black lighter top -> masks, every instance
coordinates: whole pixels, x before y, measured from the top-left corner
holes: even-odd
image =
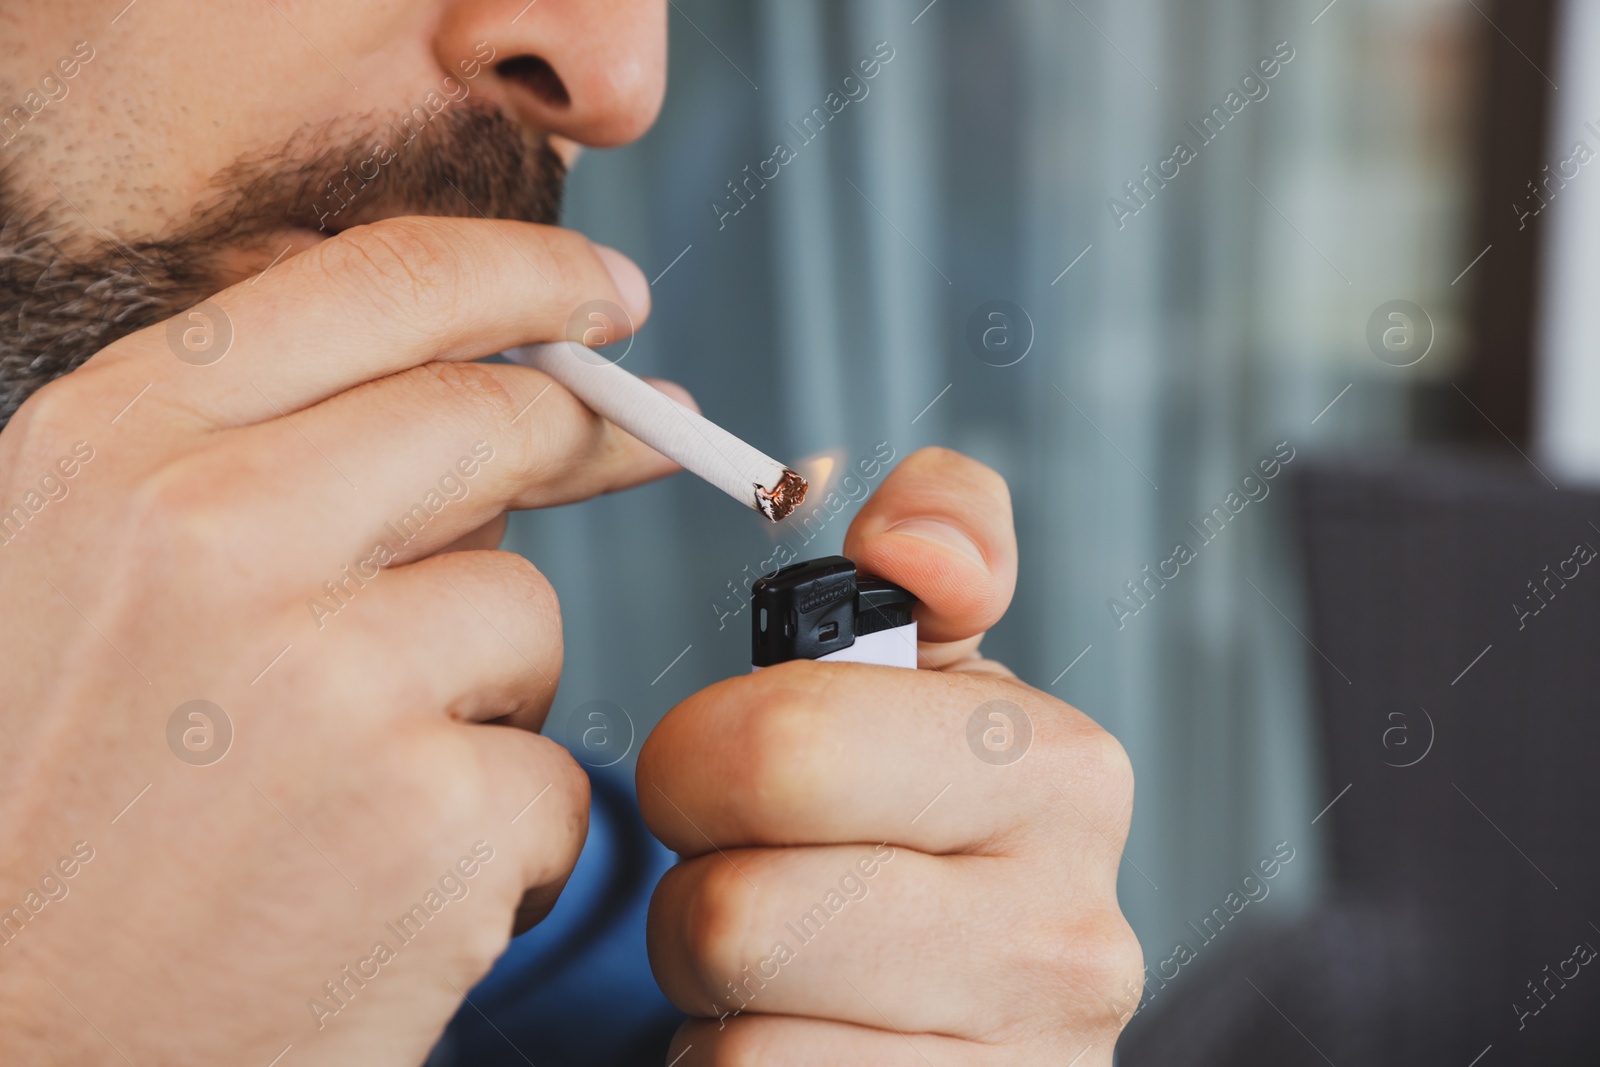
[[[902,587],[875,577],[859,575],[853,562],[839,555],[793,564],[756,581],[752,587],[752,665],[760,668],[796,659],[822,659],[853,647],[858,638],[910,625],[916,599]],[[914,664],[915,638],[911,637]]]

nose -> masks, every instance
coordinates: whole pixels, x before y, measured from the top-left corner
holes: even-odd
[[[473,80],[473,91],[495,101],[530,126],[596,147],[614,146],[636,139],[650,126],[659,111],[665,88],[667,13],[666,0],[458,0],[447,5],[435,36],[435,51],[440,64],[454,73],[466,73],[463,62],[480,61],[483,68]]]

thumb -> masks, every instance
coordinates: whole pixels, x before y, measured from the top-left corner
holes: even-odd
[[[921,601],[916,611],[923,665],[940,669],[966,657],[975,649],[982,635],[1001,618],[1011,602],[1017,575],[1017,551],[1009,489],[1001,476],[987,466],[953,451],[929,447],[906,457],[864,504],[847,532],[843,552],[865,571],[905,587]]]

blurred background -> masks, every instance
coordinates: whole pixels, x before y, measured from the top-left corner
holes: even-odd
[[[861,493],[842,478],[862,461],[940,444],[979,457],[1011,482],[1023,559],[1015,605],[984,646],[1031,683],[1089,712],[1124,743],[1137,770],[1138,796],[1119,892],[1149,963],[1145,1003],[1121,1045],[1120,1063],[1596,1063],[1600,978],[1571,977],[1576,942],[1600,944],[1592,826],[1594,637],[1600,578],[1571,581],[1576,541],[1600,545],[1600,509],[1581,486],[1600,471],[1599,373],[1589,351],[1600,271],[1600,180],[1576,145],[1600,152],[1600,7],[1578,0],[673,0],[671,85],[660,122],[640,144],[586,156],[570,181],[568,224],[631,255],[654,281],[655,310],[624,365],[686,384],[711,417],[856,503],[772,528],[690,477],[583,506],[516,517],[511,543],[549,574],[564,602],[568,662],[549,729],[624,794],[640,739],[678,699],[749,664],[747,586],[783,543],[800,559],[836,552]],[[1205,923],[1261,861],[1293,855],[1221,936]],[[1196,553],[1165,585],[1146,579],[1182,540]],[[1541,587],[1551,565],[1573,584]]]

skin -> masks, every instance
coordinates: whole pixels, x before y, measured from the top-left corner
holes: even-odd
[[[682,1011],[707,1018],[685,1024],[673,1047],[684,1064],[1109,1064],[1117,1035],[1140,999],[1141,953],[1116,905],[1116,877],[1132,805],[1132,775],[1120,745],[1081,712],[1017,681],[1007,669],[977,653],[982,635],[1009,606],[1018,572],[1009,491],[995,472],[954,452],[930,448],[907,457],[863,506],[847,533],[844,552],[865,568],[911,588],[919,596],[919,671],[799,661],[718,683],[675,707],[645,742],[638,766],[639,798],[651,830],[686,859],[664,877],[651,904],[648,944],[657,980]],[[1020,708],[1033,732],[1023,756],[1002,766],[982,761],[969,744],[969,722],[991,700]],[[820,903],[835,914],[819,932],[792,925]],[[859,877],[842,905],[825,898],[853,870]],[[886,852],[892,857],[866,875],[862,860]],[[792,961],[774,961],[779,941],[795,952]]]
[[[671,473],[672,466],[533,370],[469,362],[516,344],[561,338],[571,309],[599,297],[646,319],[649,287],[635,265],[571,232],[518,221],[405,217],[325,236],[301,229],[217,251],[216,303],[235,331],[227,357],[203,368],[174,358],[165,323],[127,335],[31,398],[0,434],[0,508],[25,499],[82,442],[94,452],[0,552],[0,909],[12,909],[49,878],[66,889],[0,945],[0,1061],[45,1064],[270,1062],[291,1044],[294,1064],[417,1064],[511,933],[544,915],[571,872],[587,826],[588,780],[563,749],[536,734],[554,695],[562,654],[559,607],[547,582],[525,559],[495,550],[506,510],[569,503]],[[977,643],[1008,607],[1018,572],[1008,493],[997,474],[955,453],[931,449],[905,458],[851,523],[846,554],[920,596],[921,672],[800,662],[716,684],[673,709],[640,752],[639,795],[651,829],[685,858],[658,887],[649,921],[650,958],[664,990],[691,1016],[670,1053],[681,1064],[1058,1064],[1109,1065],[1116,1035],[1138,1001],[1141,957],[1115,900],[1115,876],[1132,806],[1132,777],[1120,746],[1086,717],[980,657]],[[636,138],[654,119],[664,88],[666,6],[651,0],[380,0],[186,5],[145,0],[111,23],[123,3],[0,4],[6,101],[86,38],[98,56],[5,157],[33,207],[53,203],[48,180],[102,231],[128,242],[179,228],[233,162],[286,143],[301,125],[406,109],[479,42],[548,61],[569,95],[564,106],[488,71],[473,92],[544,134],[561,154]],[[332,618],[315,619],[305,606],[453,471],[469,491],[440,508]],[[750,998],[725,990],[873,849],[892,850],[843,910]],[[447,875],[462,890],[329,1018],[306,1006]],[[234,730],[225,756],[202,766],[174,758],[169,723],[194,698],[221,706]],[[1033,730],[1025,757],[1003,766],[978,758],[967,737],[974,711],[995,700],[1018,706]],[[56,876],[80,840],[94,856]],[[86,248],[96,232],[61,213]]]

